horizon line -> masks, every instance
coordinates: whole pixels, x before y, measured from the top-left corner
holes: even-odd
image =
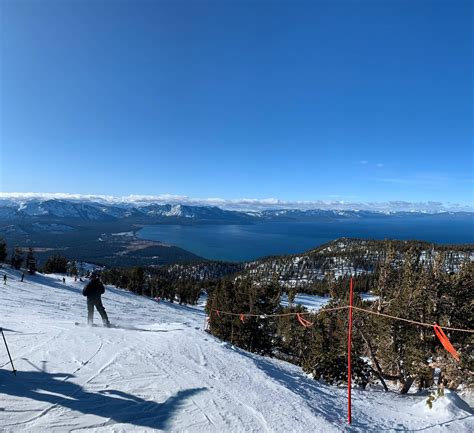
[[[99,194],[51,193],[24,192],[0,192],[0,200],[60,200],[102,202],[113,204],[171,204],[202,206],[215,206],[230,210],[253,211],[271,209],[324,210],[359,210],[389,212],[401,212],[406,211],[417,212],[474,212],[474,205],[454,203],[445,203],[438,201],[414,202],[402,200],[392,200],[384,202],[371,201],[367,202],[361,201],[329,200],[283,200],[275,198],[249,198],[225,199],[216,197],[204,198],[195,198],[183,195],[164,194],[150,195],[129,194],[124,196]]]

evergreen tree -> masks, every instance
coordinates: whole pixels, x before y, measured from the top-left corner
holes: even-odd
[[[76,261],[71,261],[73,262],[68,263],[68,271],[71,276],[77,276],[78,274],[78,270],[77,266]]]
[[[474,329],[474,294],[472,289],[474,280],[474,263],[467,258],[457,274],[448,275],[449,284],[444,286],[442,302],[440,308],[442,312],[440,319],[440,325],[461,328]],[[437,365],[441,370],[440,379],[445,386],[451,389],[456,389],[460,384],[464,384],[468,388],[474,386],[474,359],[472,352],[474,345],[474,336],[471,334],[456,332],[445,332],[460,355],[460,363],[455,362],[451,356],[442,347],[437,339],[433,338],[435,346],[435,356]]]
[[[288,361],[299,365],[305,361],[305,357],[308,353],[308,348],[315,328],[305,328],[297,320],[295,315],[280,316],[277,321],[277,326],[275,343],[277,344],[277,349],[282,358]],[[305,308],[298,305],[298,306],[286,308],[281,311],[283,313],[299,313],[306,312]],[[316,318],[308,315],[304,315],[305,319],[313,322]]]
[[[304,370],[312,374],[315,379],[322,379],[331,384],[342,384],[347,383],[347,339],[348,319],[347,310],[319,313],[314,319],[313,331],[310,343],[307,350],[307,354],[302,364]],[[363,358],[364,352],[364,344],[361,332],[363,317],[354,314],[353,319],[352,350],[352,379],[354,383],[364,388],[369,383],[371,376],[371,369]],[[334,307],[348,304],[348,291],[346,285],[346,297],[338,301],[332,301],[327,307]],[[361,300],[355,296],[354,305],[361,307]]]
[[[128,286],[127,288],[131,291],[138,294],[143,294],[145,287],[145,276],[144,269],[141,267],[137,267],[133,268],[130,274],[130,278],[128,282]]]
[[[8,255],[7,250],[7,246],[6,242],[2,237],[0,240],[0,263],[6,262],[5,261]]]
[[[24,261],[24,255],[22,249],[18,247],[16,247],[12,255],[11,262],[12,267],[15,269],[19,270],[21,267]]]
[[[34,256],[34,252],[32,248],[30,247],[27,255],[26,262],[26,266],[30,275],[34,275],[36,272],[37,268],[37,264],[36,259]]]
[[[207,304],[207,309],[210,320],[210,330],[212,334],[239,346],[247,350],[263,354],[268,354],[272,352],[272,343],[275,336],[275,319],[267,316],[275,313],[279,308],[281,292],[279,287],[273,283],[257,286],[248,279],[235,281],[223,280],[210,293]],[[240,313],[249,313],[253,315],[240,318]],[[221,314],[217,311],[230,312],[234,315]]]
[[[65,257],[58,254],[57,254],[49,258],[48,259],[43,268],[44,273],[67,273],[67,265],[68,261]]]

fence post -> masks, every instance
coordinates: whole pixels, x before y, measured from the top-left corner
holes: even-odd
[[[348,424],[351,424],[351,353],[352,331],[352,316],[353,308],[352,310],[353,300],[353,279],[351,276],[350,283],[349,305],[348,338],[348,346],[347,350],[348,356]]]

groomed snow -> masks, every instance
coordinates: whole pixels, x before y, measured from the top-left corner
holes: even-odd
[[[299,368],[287,363],[250,354],[219,341],[203,331],[204,315],[202,309],[157,302],[109,286],[103,300],[112,322],[122,328],[76,326],[74,322],[86,323],[85,301],[80,292],[82,284],[68,278],[65,285],[61,282],[62,276],[26,276],[24,284],[19,281],[19,273],[7,269],[8,285],[0,281],[0,318],[18,373],[16,377],[9,371],[8,359],[2,340],[0,350],[0,430],[38,432],[71,431],[123,432],[140,431],[201,432],[263,432],[402,431],[410,430],[467,432],[474,431],[474,419],[468,406],[454,393],[435,402],[432,411],[425,405],[426,396],[400,396],[394,393],[353,390],[353,426],[349,429],[346,424],[346,393],[344,389],[322,385],[306,377]]]

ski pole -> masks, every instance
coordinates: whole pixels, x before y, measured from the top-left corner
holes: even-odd
[[[2,334],[3,338],[6,348],[10,361],[12,368],[12,372],[16,377],[16,370],[14,367],[14,366],[10,353],[5,336],[3,330],[4,329],[0,327],[0,331]]]

